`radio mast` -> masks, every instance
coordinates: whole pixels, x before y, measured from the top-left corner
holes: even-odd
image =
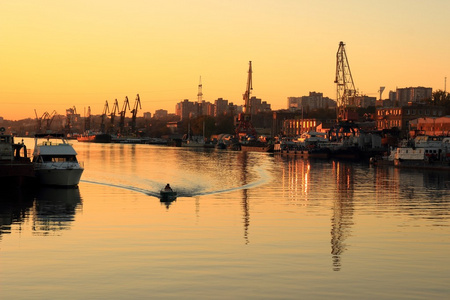
[[[202,98],[203,94],[202,91],[202,87],[201,76],[200,76],[198,88],[197,101],[197,116],[199,116],[203,115],[202,110],[202,103],[203,99]]]

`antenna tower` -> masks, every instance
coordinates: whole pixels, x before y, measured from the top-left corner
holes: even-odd
[[[379,100],[382,100],[382,95],[385,89],[384,85],[383,87],[380,87],[379,92]]]
[[[198,103],[201,103],[202,101],[203,92],[202,94],[202,88],[201,75],[200,78],[198,87],[198,91],[197,98]]]
[[[203,102],[202,96],[203,98],[202,87],[201,76],[200,76],[198,88],[197,101],[197,116],[203,115],[202,114],[202,100]]]

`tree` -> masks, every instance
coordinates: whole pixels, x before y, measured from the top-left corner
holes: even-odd
[[[430,103],[432,105],[437,105],[445,107],[445,113],[446,115],[450,114],[450,94],[446,92],[441,90],[438,90],[434,92],[433,91],[432,98],[427,100],[426,102]]]

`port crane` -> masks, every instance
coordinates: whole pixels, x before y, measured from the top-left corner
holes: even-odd
[[[252,63],[253,62],[249,61],[249,66],[247,82],[245,94],[244,92],[243,96],[244,104],[244,108],[243,112],[239,114],[238,119],[238,125],[235,131],[236,137],[240,139],[248,135],[256,136],[256,131],[251,122],[251,109],[250,98],[251,92],[253,88],[252,85]]]
[[[126,95],[122,109],[120,112],[119,132],[121,135],[124,133],[125,117],[127,106],[129,110],[130,108],[129,101],[127,96]]]
[[[105,130],[105,119],[107,115],[108,112],[109,114],[109,108],[108,101],[106,100],[103,111],[101,118],[101,132],[103,133],[107,132]]]
[[[71,134],[72,132],[71,133],[74,121],[75,123],[75,117],[77,114],[76,108],[74,105],[73,108],[66,109],[66,124],[65,126],[66,130],[66,134]]]
[[[111,111],[110,118],[110,130],[111,132],[114,128],[114,126],[115,116],[119,109],[119,107],[117,99],[116,98],[113,107]]]
[[[142,109],[141,106],[141,104],[139,95],[138,93],[134,104],[134,106],[132,110],[131,109],[132,116],[132,120],[131,125],[132,129],[132,133],[136,133],[136,115],[137,117],[138,108]]]
[[[45,132],[49,131],[50,129],[50,127],[56,114],[57,114],[55,110],[50,114],[47,111],[43,113],[43,114],[40,118],[38,117],[36,109],[35,108],[35,112],[37,123],[37,132],[41,133],[44,128],[42,128],[42,124],[44,120],[45,124]]]
[[[354,104],[355,97],[357,93],[349,65],[344,42],[341,41],[336,55],[336,75],[334,83],[336,84],[337,98],[337,121],[353,121],[357,120],[357,115],[355,109]]]
[[[43,116],[40,118],[38,117],[36,109],[34,109],[35,114],[36,118],[37,125],[36,130],[39,133],[41,133],[42,127],[42,120]]]
[[[49,131],[52,123],[54,119],[55,115],[56,116],[57,113],[54,109],[50,115],[48,112],[45,119],[46,123],[46,131]]]

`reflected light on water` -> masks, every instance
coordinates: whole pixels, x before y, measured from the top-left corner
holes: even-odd
[[[14,191],[4,195],[0,204],[0,252],[2,259],[2,298],[30,299],[37,295],[58,299],[74,298],[145,299],[149,296],[159,299],[193,298],[198,299],[263,299],[333,298],[360,299],[372,294],[378,299],[445,298],[448,292],[450,229],[450,175],[446,173],[407,171],[390,168],[372,168],[367,165],[342,161],[310,160],[259,153],[207,150],[198,151],[156,146],[76,143],[76,149],[86,169],[78,189],[66,190],[47,188],[29,191]],[[180,193],[175,201],[161,203],[158,192],[167,182]]]

